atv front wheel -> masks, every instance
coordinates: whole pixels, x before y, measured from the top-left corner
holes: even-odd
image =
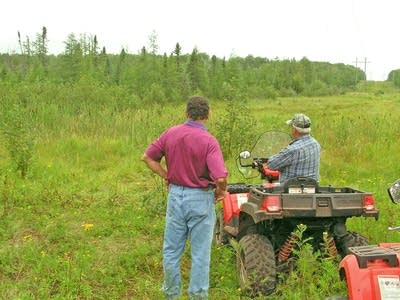
[[[342,257],[346,256],[349,252],[348,248],[351,247],[361,246],[365,246],[369,244],[367,238],[360,234],[355,232],[348,232],[346,235],[338,239],[336,243],[338,251]]]
[[[276,266],[274,250],[272,245],[268,238],[259,234],[249,234],[240,239],[237,252],[237,269],[240,287],[245,294],[251,296],[256,296],[259,294],[268,295],[274,291],[276,283]]]

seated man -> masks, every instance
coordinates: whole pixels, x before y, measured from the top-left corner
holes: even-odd
[[[272,156],[268,159],[267,166],[272,170],[277,170],[280,172],[280,176],[279,180],[281,185],[286,181],[291,178],[300,176],[312,178],[319,182],[320,150],[320,145],[314,138],[310,136],[311,128],[311,122],[310,118],[303,114],[295,114],[294,118],[285,122],[290,126],[293,139],[288,146],[280,150],[280,152]],[[233,236],[238,236],[238,226],[225,225],[223,230]]]
[[[291,135],[293,138],[292,142],[286,147],[282,149],[276,154],[270,157],[268,160],[267,166],[271,169],[280,171],[280,184],[283,184],[287,179],[299,176],[310,177],[319,182],[320,150],[320,144],[310,135],[311,129],[311,122],[310,118],[303,114],[298,113],[294,115],[294,117],[286,122],[291,127]]]

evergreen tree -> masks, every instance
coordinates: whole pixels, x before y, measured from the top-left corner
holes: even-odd
[[[82,57],[83,55],[81,45],[76,38],[75,34],[72,33],[68,35],[66,42],[64,42],[65,46],[63,54],[61,56],[62,63],[61,77],[63,81],[72,82],[78,81],[80,79],[82,64]]]
[[[178,70],[182,69],[181,68],[181,60],[180,62],[181,56],[181,47],[179,43],[176,43],[175,50],[174,48],[173,54],[174,54],[176,58],[176,62]]]
[[[205,66],[204,59],[208,57],[201,56],[198,52],[197,48],[194,48],[190,57],[187,67],[186,71],[188,75],[190,82],[192,93],[196,93],[200,92],[206,94],[207,94],[208,90],[208,85]]]
[[[124,63],[126,57],[126,53],[124,49],[125,48],[123,48],[120,53],[118,63],[116,69],[114,80],[114,81],[118,86],[121,82],[121,75]]]

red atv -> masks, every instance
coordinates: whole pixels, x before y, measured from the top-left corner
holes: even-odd
[[[381,243],[377,245],[354,247],[349,248],[350,253],[340,262],[340,275],[342,279],[346,280],[348,291],[348,299],[351,300],[391,300],[400,299],[400,243]],[[400,179],[389,187],[388,192],[393,203],[397,204],[400,203]],[[390,227],[387,229],[400,231],[400,226],[396,227]]]
[[[304,224],[307,229],[303,234],[303,238],[310,238],[313,248],[318,251],[323,244],[329,248],[324,251],[334,255],[338,254],[343,257],[349,253],[349,247],[368,245],[368,241],[363,235],[346,230],[346,219],[353,217],[373,217],[377,219],[379,213],[375,206],[373,194],[347,187],[321,186],[313,179],[304,177],[298,177],[287,180],[282,186],[278,184],[279,173],[265,168],[264,164],[272,154],[276,153],[290,142],[290,135],[280,132],[267,132],[259,137],[251,152],[243,151],[237,159],[237,167],[247,179],[260,175],[266,182],[259,184],[250,184],[240,183],[228,185],[228,192],[223,202],[223,206],[218,213],[215,235],[216,244],[227,244],[231,238],[238,240],[237,257],[237,269],[240,287],[247,295],[269,294],[273,292],[276,286],[278,273],[291,271],[296,258],[291,254],[296,242],[296,230],[300,224]]]

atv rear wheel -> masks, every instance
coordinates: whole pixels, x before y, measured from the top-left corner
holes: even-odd
[[[348,248],[351,247],[361,246],[365,246],[369,244],[367,238],[360,234],[355,232],[348,232],[346,235],[338,239],[336,243],[338,251],[342,257],[346,256],[349,252]]]
[[[240,287],[246,295],[253,296],[260,294],[268,295],[274,291],[276,283],[276,266],[274,250],[272,245],[268,238],[259,234],[250,234],[240,238],[237,254],[237,269]]]

